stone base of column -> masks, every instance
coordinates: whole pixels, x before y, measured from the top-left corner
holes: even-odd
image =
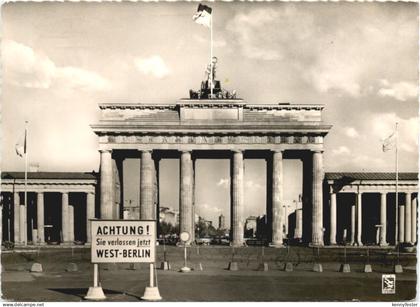
[[[384,243],[380,243],[379,246],[381,247],[385,247],[389,246],[389,243],[385,243],[387,242]]]
[[[74,242],[66,241],[68,242],[60,242],[60,246],[73,246],[74,244]]]
[[[271,242],[270,244],[269,242],[269,247],[276,248],[286,248],[285,244],[278,242]]]
[[[231,242],[231,243],[230,245],[234,247],[244,247],[248,245],[244,242]]]
[[[312,247],[324,247],[324,244],[322,242],[318,243],[314,243],[312,242],[307,246]]]

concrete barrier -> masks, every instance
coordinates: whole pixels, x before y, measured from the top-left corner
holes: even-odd
[[[68,263],[68,264],[65,270],[67,272],[76,272],[78,271],[78,267],[76,263]]]
[[[168,261],[163,261],[162,263],[161,261],[160,269],[163,270],[170,270],[171,268],[171,267]]]
[[[140,270],[141,268],[141,263],[130,263],[129,266],[129,268],[127,269],[132,270]]]
[[[292,272],[294,270],[293,265],[291,262],[286,262],[288,263],[285,263],[284,267],[284,271],[288,272]]]
[[[346,263],[347,264],[341,264],[339,271],[345,273],[349,273],[351,272],[350,265]]]
[[[233,271],[238,271],[238,263],[236,262],[229,262],[228,269],[228,270]]]
[[[262,263],[260,263],[257,269],[259,271],[266,271],[270,270],[268,268],[268,263],[266,262]]]
[[[42,264],[38,263],[33,263],[31,267],[30,272],[39,273],[43,272]]]
[[[394,266],[394,273],[403,273],[403,270],[402,265],[398,264]]]
[[[323,272],[323,269],[322,264],[318,263],[314,263],[313,268],[313,272],[319,272],[319,273]]]
[[[369,264],[365,264],[364,268],[364,272],[367,273],[371,273],[372,271],[372,266]]]

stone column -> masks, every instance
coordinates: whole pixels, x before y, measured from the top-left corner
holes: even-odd
[[[406,243],[411,243],[412,240],[411,237],[411,193],[407,193],[409,192],[405,193],[405,234],[404,238]]]
[[[160,204],[160,187],[159,189],[160,183],[160,177],[159,179],[160,173],[160,161],[161,157],[155,155],[154,160],[154,168],[155,172],[154,179],[154,218],[157,222],[158,226],[159,225],[159,221],[160,217],[159,218]],[[157,227],[157,234],[159,237],[160,233],[160,227]]]
[[[86,194],[86,230],[87,242],[90,243],[91,241],[91,224],[90,219],[94,219],[95,217],[95,193],[91,192],[90,192]]]
[[[193,188],[193,165],[190,151],[184,151],[181,153],[180,168],[180,232],[188,232],[190,235],[190,239],[186,244],[190,244],[192,240],[192,235],[191,231],[193,222],[192,220]]]
[[[404,228],[405,228],[404,224],[405,210],[404,206],[400,205],[402,206],[399,206],[399,225],[398,223],[399,231],[399,242],[402,243],[404,242]]]
[[[159,168],[159,158],[154,158],[152,155],[153,161],[153,219],[158,221],[158,217],[159,215],[158,211],[159,195]]]
[[[380,222],[381,226],[380,235],[380,246],[385,246],[389,244],[386,242],[387,226],[387,208],[386,197],[386,193],[381,193],[380,212]]]
[[[362,199],[362,193],[358,192],[360,193],[357,193],[357,197],[356,206],[357,216],[356,220],[357,224],[357,237],[356,242],[358,246],[362,246],[363,245],[362,240]]]
[[[244,174],[244,170],[243,151],[235,151],[231,162],[232,164],[231,184],[232,212],[232,246],[244,246],[244,225],[243,216],[244,194],[243,188]]]
[[[19,222],[20,230],[19,228],[20,237],[20,241],[22,244],[27,243],[27,209],[24,202],[24,198],[22,204],[20,204],[20,211],[19,209],[20,215]]]
[[[330,244],[332,245],[336,245],[337,218],[336,211],[336,193],[331,193],[330,198]]]
[[[323,159],[323,155],[321,151],[314,151],[313,154],[313,170],[312,195],[313,199],[312,208],[312,245],[319,246],[324,245],[323,236],[323,206],[322,185],[324,176]]]
[[[18,191],[13,193],[14,203],[14,243],[17,244],[20,242],[20,199]]]
[[[39,243],[43,244],[45,242],[44,225],[44,193],[42,192],[38,192],[37,195],[37,230]]]
[[[114,191],[113,180],[113,167],[112,161],[111,150],[101,150],[100,153],[100,219],[112,219],[113,217]]]
[[[152,159],[151,152],[147,150],[143,150],[141,154],[140,180],[140,219],[145,220],[153,220],[154,215],[153,210],[154,206],[153,205],[153,175],[154,163]]]
[[[302,238],[302,209],[300,208],[299,207],[296,211],[296,226],[294,238],[297,239],[301,240]]]
[[[350,243],[351,245],[355,244],[355,238],[356,224],[355,219],[356,221],[356,207],[357,206],[353,205],[351,207],[351,224],[350,239]]]
[[[68,192],[63,192],[62,195],[62,243],[68,243],[69,241],[69,197]]]
[[[282,207],[283,205],[283,164],[282,151],[273,151],[272,184],[272,246],[283,246],[283,219],[284,211]]]
[[[68,238],[70,243],[73,243],[74,241],[74,204],[69,204],[68,209]]]
[[[124,205],[124,184],[123,179],[124,173],[123,175],[124,156],[121,151],[114,151],[112,156],[113,160],[114,178],[115,193],[114,194],[115,199],[114,208],[114,219],[122,219],[122,213]]]
[[[411,217],[411,239],[412,243],[416,243],[417,241],[417,196],[414,196],[412,200],[411,209],[412,210]]]
[[[192,173],[193,171],[192,180],[192,218],[191,233],[192,241],[195,242],[195,179],[195,164],[196,160],[194,158],[192,161]]]

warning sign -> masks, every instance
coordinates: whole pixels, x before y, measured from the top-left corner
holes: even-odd
[[[156,232],[156,221],[115,220],[91,220],[92,239],[91,254],[91,263],[150,263],[155,262]]]

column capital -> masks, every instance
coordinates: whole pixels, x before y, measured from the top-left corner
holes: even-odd
[[[314,153],[318,153],[323,154],[324,152],[324,150],[322,149],[317,149],[313,150],[310,150]]]
[[[187,150],[183,149],[185,150],[180,150],[178,151],[182,154],[187,153],[192,154],[192,150]]]
[[[62,191],[61,194],[63,195],[67,195],[70,193],[67,191]]]
[[[234,153],[234,154],[239,153],[243,154],[244,150],[240,149],[235,149],[231,151]]]
[[[102,154],[103,153],[112,153],[112,150],[110,149],[101,149],[98,151]]]
[[[271,149],[273,150],[269,150],[273,153],[279,153],[284,154],[284,151],[286,150],[282,149]]]
[[[84,193],[89,194],[95,195],[96,193],[93,191],[88,191]]]
[[[143,153],[147,153],[151,154],[153,151],[154,150],[146,149],[142,149],[138,150],[143,154]]]

